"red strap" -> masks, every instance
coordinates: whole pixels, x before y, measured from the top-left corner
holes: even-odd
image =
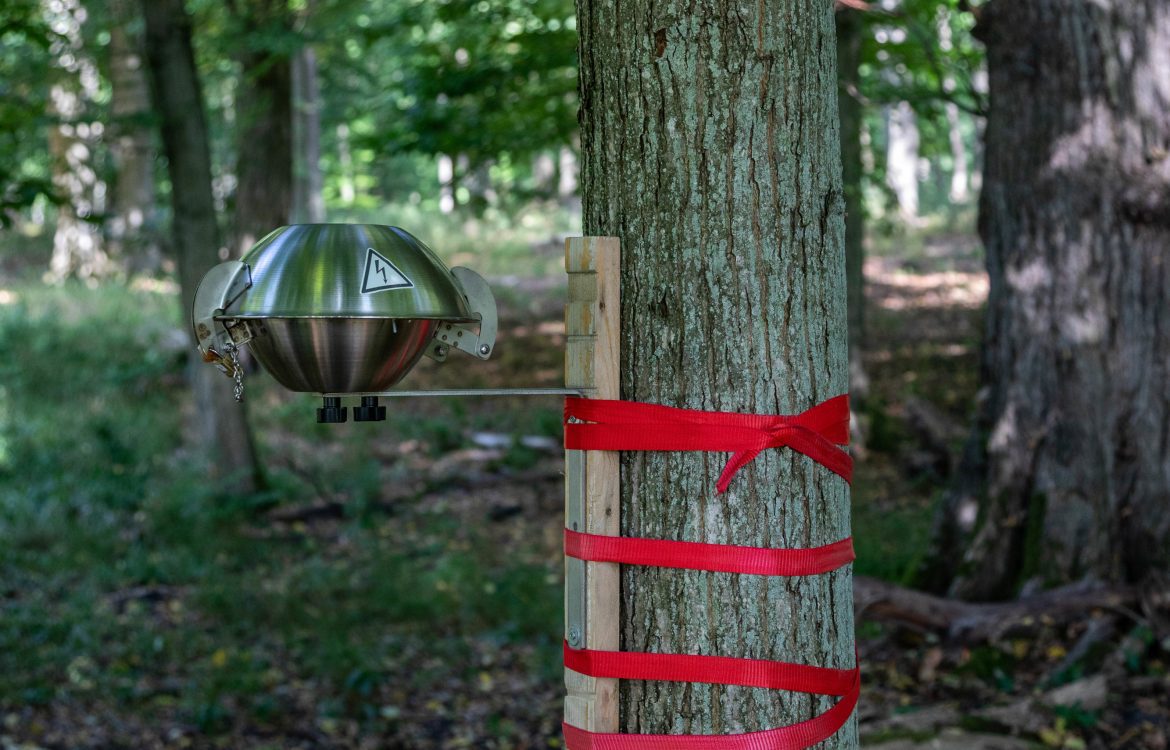
[[[605,678],[690,682],[733,685],[825,695],[846,696],[856,681],[856,669],[836,669],[776,661],[727,657],[572,649],[566,641],[564,645],[564,666],[587,676]]]
[[[752,733],[725,735],[665,735],[602,733],[594,733],[564,723],[565,750],[804,750],[831,737],[845,724],[855,708],[860,694],[860,671],[851,669],[853,683],[849,690],[836,705],[814,718],[785,727]]]
[[[717,491],[725,493],[734,474],[763,450],[787,446],[807,456],[851,482],[852,458],[836,446],[849,444],[849,417],[848,396],[842,395],[821,403],[798,415],[765,415],[710,412],[630,402],[569,397],[565,403],[565,448],[575,450],[663,450],[734,451],[717,482]]]
[[[852,537],[820,547],[803,549],[776,549],[595,535],[564,529],[564,555],[589,561],[772,576],[800,576],[820,574],[837,569],[855,560]]]

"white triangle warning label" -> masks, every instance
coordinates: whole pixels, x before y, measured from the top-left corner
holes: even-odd
[[[392,263],[385,257],[372,248],[368,248],[364,266],[363,280],[361,293],[366,294],[392,289],[411,288],[415,285]]]

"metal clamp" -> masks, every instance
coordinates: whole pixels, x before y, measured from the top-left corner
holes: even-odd
[[[452,348],[484,360],[489,358],[494,348],[498,325],[496,304],[490,288],[484,279],[473,271],[464,267],[454,267],[451,272],[461,290],[478,325],[459,322],[440,322],[431,345],[425,355],[439,362],[444,362]]]
[[[228,261],[212,268],[202,279],[194,297],[192,309],[192,324],[198,347],[205,361],[214,364],[227,376],[234,378],[238,370],[232,351],[253,338],[248,326],[240,322],[227,323],[217,318],[248,289],[252,286],[250,267],[241,261]]]

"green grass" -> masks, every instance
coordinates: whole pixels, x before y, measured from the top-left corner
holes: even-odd
[[[854,488],[852,518],[856,556],[854,574],[873,577],[901,584],[908,585],[928,546],[930,530],[930,513],[918,507],[888,507],[875,501],[863,483],[857,483]]]
[[[396,422],[381,431],[335,430],[313,423],[313,399],[282,396],[261,377],[248,383],[260,435],[281,431],[322,449],[305,471],[347,503],[347,513],[323,530],[275,524],[257,515],[258,506],[312,500],[317,487],[274,462],[270,498],[240,497],[223,492],[203,473],[182,440],[188,393],[183,379],[185,344],[167,345],[179,327],[176,299],[111,283],[94,290],[75,283],[56,289],[28,283],[8,286],[7,302],[0,309],[0,464],[0,709],[62,701],[94,702],[147,716],[170,709],[204,731],[217,731],[242,718],[255,723],[288,709],[290,686],[312,682],[320,714],[368,716],[374,694],[402,675],[404,645],[425,639],[435,655],[454,665],[469,635],[509,643],[544,643],[551,654],[560,622],[561,588],[547,565],[516,558],[481,532],[443,514],[374,511],[375,500],[402,468],[373,456],[380,443],[419,438],[434,455],[463,444],[457,408]],[[424,690],[439,677],[424,670],[409,676],[416,688]],[[273,442],[261,447],[270,458],[280,459],[287,447]],[[534,426],[551,421],[543,412],[532,418]]]

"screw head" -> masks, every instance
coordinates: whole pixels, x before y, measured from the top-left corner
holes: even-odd
[[[483,355],[487,355],[490,351],[490,347],[486,344],[480,346],[479,352]]]
[[[569,628],[567,640],[572,647],[579,647],[581,640],[581,632],[579,627],[575,626]]]

